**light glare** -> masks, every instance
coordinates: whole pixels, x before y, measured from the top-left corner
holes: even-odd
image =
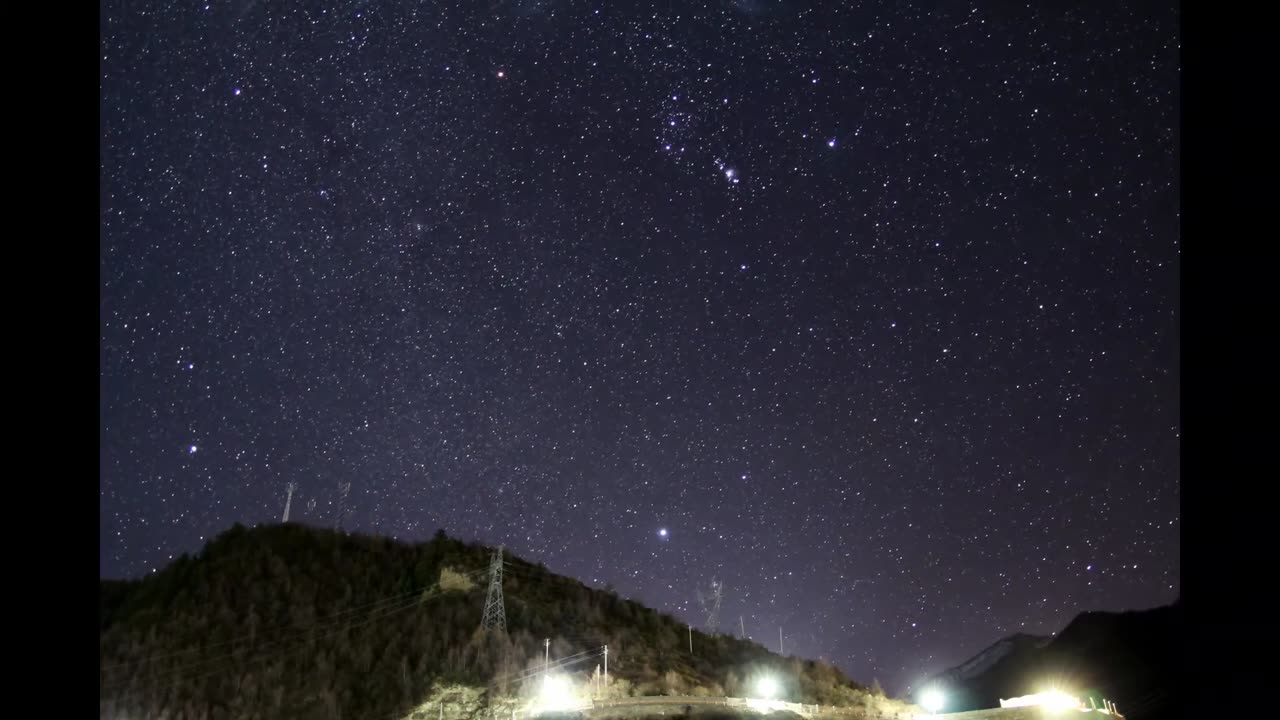
[[[942,692],[936,689],[929,689],[922,694],[921,701],[922,706],[932,714],[936,714],[945,705],[945,698]]]
[[[774,678],[766,676],[761,678],[757,683],[757,693],[763,698],[770,699],[777,693],[777,683]]]
[[[544,678],[539,696],[537,706],[537,713],[560,712],[574,709],[578,703],[571,684],[568,678],[562,675],[549,675]]]

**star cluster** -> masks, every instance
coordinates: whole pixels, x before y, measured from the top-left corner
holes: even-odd
[[[287,482],[298,481],[291,519],[326,526],[336,521],[339,483],[351,482],[346,528],[421,541],[437,530],[506,546],[549,567],[700,623],[696,591],[724,581],[723,622],[776,649],[834,661],[856,678],[899,691],[1012,632],[1055,632],[1080,610],[1143,607],[1172,601],[1179,591],[1179,15],[1174,6],[1120,2],[1089,5],[713,2],[643,5],[520,0],[489,3],[371,3],[151,3],[103,5],[101,59],[101,575],[143,576],[232,524],[279,521]]]

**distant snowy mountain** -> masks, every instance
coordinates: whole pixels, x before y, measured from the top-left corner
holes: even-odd
[[[999,707],[1000,700],[1044,691],[1046,683],[1060,682],[1079,697],[1113,701],[1129,720],[1159,720],[1180,716],[1174,701],[1181,672],[1183,625],[1180,600],[1173,605],[1139,611],[1082,613],[1052,638],[1018,634],[1001,640],[965,662],[933,677],[930,682],[941,686],[947,697],[947,711],[954,712]]]
[[[1027,634],[1014,634],[995,643],[960,665],[940,673],[935,679],[940,681],[963,682],[976,678],[984,673],[998,662],[1007,657],[1014,656],[1043,647],[1052,640],[1052,636],[1038,636]]]

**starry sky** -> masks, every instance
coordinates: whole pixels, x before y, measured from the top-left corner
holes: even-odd
[[[280,521],[287,482],[296,482],[292,520],[334,526],[341,483],[351,483],[343,527],[419,542],[437,530],[486,542],[700,624],[699,590],[724,582],[722,621],[777,650],[833,661],[858,680],[901,692],[1012,632],[1053,633],[1082,610],[1144,608],[1173,601],[1180,590],[1179,14],[1174,3],[854,2],[562,2],[558,0],[261,2],[106,0],[100,5],[100,576],[142,577],[232,525]]]

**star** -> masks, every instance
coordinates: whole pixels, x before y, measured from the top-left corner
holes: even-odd
[[[769,639],[784,625],[786,653],[828,657],[861,684],[877,676],[892,689],[963,660],[1020,626],[1060,629],[1074,608],[1151,607],[1173,599],[1178,587],[1178,336],[1166,334],[1179,309],[1177,10],[1030,13],[990,51],[988,12],[770,13],[760,0],[729,3],[725,30],[698,22],[673,32],[670,16],[521,2],[520,18],[499,18],[454,1],[429,14],[404,3],[358,3],[294,18],[297,32],[253,31],[275,14],[262,2],[241,2],[240,49],[229,48],[210,0],[196,1],[197,14],[107,12],[102,25],[100,283],[100,559],[103,578],[141,578],[237,522],[277,522],[296,480],[289,517],[322,525],[338,520],[339,487],[353,481],[342,521],[348,529],[422,542],[438,530],[549,562],[558,574],[602,582],[696,623],[695,588],[670,576],[737,575],[727,600]],[[1127,533],[1078,534],[1098,497],[1125,504]],[[985,531],[959,544],[921,519],[938,508],[979,521]],[[1066,33],[1094,40],[1125,73],[1096,73],[1096,58],[1037,38]],[[911,45],[909,66],[860,66],[849,55]],[[1088,236],[1085,255],[1026,240],[1057,228]],[[670,526],[651,527],[659,548],[631,539],[653,520],[678,522],[692,535],[674,545]],[[997,520],[1022,515],[1042,497],[1055,505],[1030,525]],[[826,602],[852,587],[877,594],[877,604]],[[1106,243],[1106,228],[1141,228],[1142,243]],[[1072,132],[1080,111],[1132,98],[1091,116],[1091,133]],[[772,26],[767,43],[740,31],[759,15]],[[1114,397],[1101,433],[1088,401]],[[413,60],[389,69],[377,44]],[[720,567],[747,557],[755,572]]]

